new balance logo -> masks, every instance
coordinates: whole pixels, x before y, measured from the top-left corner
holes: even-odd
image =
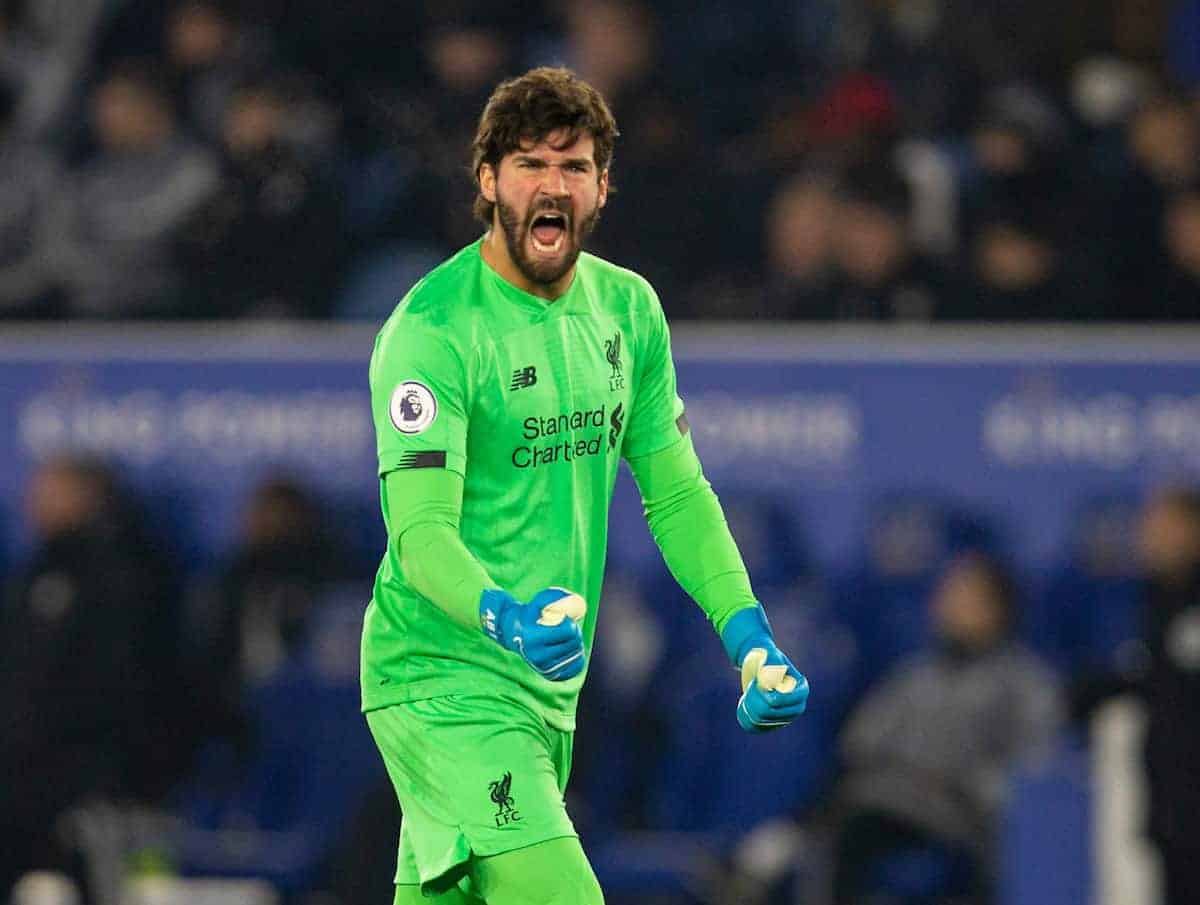
[[[445,468],[446,464],[446,451],[409,452],[401,455],[396,467],[400,469]]]
[[[510,387],[510,391],[531,387],[537,383],[536,367],[531,365],[513,371]]]

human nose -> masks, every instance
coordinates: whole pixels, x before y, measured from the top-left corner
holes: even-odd
[[[562,197],[569,194],[566,178],[561,167],[557,166],[549,166],[545,168],[542,184],[542,189],[544,193],[553,197]]]

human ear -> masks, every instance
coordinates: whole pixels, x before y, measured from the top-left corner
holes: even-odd
[[[492,165],[488,163],[482,163],[479,169],[479,184],[480,192],[486,201],[492,203],[496,203],[496,172]]]

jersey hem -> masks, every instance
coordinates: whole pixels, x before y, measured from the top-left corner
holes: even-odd
[[[549,709],[514,682],[483,679],[477,672],[468,675],[427,679],[398,686],[389,686],[363,691],[361,710],[364,714],[398,704],[455,694],[488,692],[516,698],[518,702],[540,717],[551,727],[561,731],[572,732],[576,729],[575,713],[559,710]]]
[[[473,857],[488,858],[520,851],[558,839],[569,838],[580,838],[578,831],[565,832],[560,830],[553,830],[550,834],[540,838],[530,841],[525,841],[518,844],[506,844],[494,847],[490,846],[476,847],[473,843],[471,853]]]

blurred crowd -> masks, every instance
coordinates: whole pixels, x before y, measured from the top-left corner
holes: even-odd
[[[792,884],[826,876],[802,901],[838,905],[874,902],[994,903],[1015,773],[1063,747],[1086,745],[1089,717],[1113,696],[1136,696],[1149,714],[1144,750],[1149,809],[1142,831],[1163,857],[1165,905],[1196,902],[1200,801],[1193,768],[1200,754],[1200,493],[1166,486],[1140,499],[1099,500],[1085,508],[1058,565],[1035,575],[1012,569],[995,525],[967,508],[905,494],[881,500],[862,538],[861,560],[818,566],[811,561],[795,510],[777,499],[737,494],[726,512],[777,632],[816,689],[810,712],[790,730],[748,740],[733,721],[734,682],[712,630],[663,568],[610,561],[589,683],[584,693],[569,806],[614,903],[695,905],[698,881],[709,903],[785,902]],[[25,781],[0,784],[0,902],[20,877],[13,904],[117,901],[112,883],[147,870],[168,875],[265,877],[290,905],[366,905],[388,900],[400,814],[358,710],[358,645],[363,598],[377,550],[360,550],[349,519],[284,475],[269,477],[250,494],[228,550],[198,566],[182,557],[173,531],[103,461],[64,455],[39,465],[28,486],[24,511],[34,544],[9,566],[0,614],[0,769]],[[714,845],[706,859],[687,849],[638,852],[647,830],[688,835]],[[38,898],[28,893],[31,870],[74,879],[85,898]],[[1038,797],[1037,820],[1045,821],[1052,806]]]
[[[1200,7],[1198,0],[1073,0],[1057,3],[944,0],[768,0],[750,5],[720,0],[547,0],[329,4],[306,0],[5,0],[0,5],[0,282],[0,313],[10,318],[382,318],[421,273],[476,237],[467,148],[484,101],[498,80],[539,64],[569,64],[606,94],[621,128],[612,177],[618,191],[595,236],[595,250],[650,277],[671,317],[871,320],[1192,319],[1200,312]]]

